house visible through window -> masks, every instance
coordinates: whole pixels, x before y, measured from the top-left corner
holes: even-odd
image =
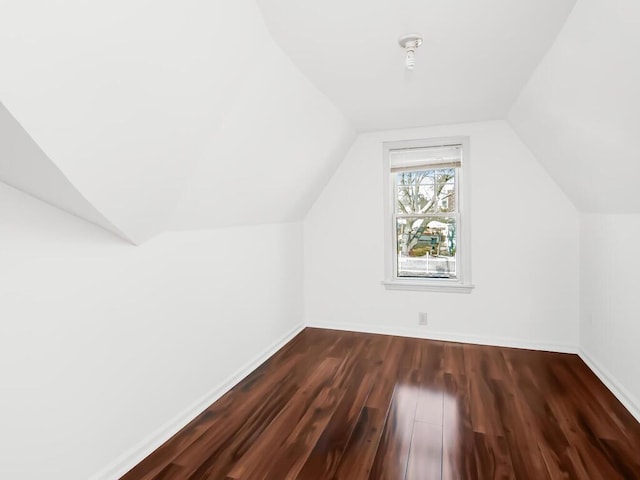
[[[467,246],[461,234],[468,225],[464,221],[461,189],[463,178],[462,170],[465,150],[464,142],[442,142],[424,141],[422,145],[418,142],[404,142],[385,145],[387,173],[390,177],[388,195],[390,232],[387,236],[391,255],[387,254],[388,259],[388,278],[386,283],[409,284],[435,287],[442,285],[464,284],[462,274],[468,264],[462,256],[468,255]]]

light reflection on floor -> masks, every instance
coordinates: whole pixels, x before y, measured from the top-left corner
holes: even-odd
[[[440,479],[443,473],[443,458],[454,462],[457,457],[459,424],[458,399],[456,395],[445,393],[442,387],[424,387],[420,388],[410,384],[397,384],[389,416],[390,433],[398,443],[399,453],[409,452],[409,458],[406,468],[406,478],[423,480],[428,479]],[[405,465],[398,464],[399,471],[404,471]],[[400,453],[396,458],[407,458]]]

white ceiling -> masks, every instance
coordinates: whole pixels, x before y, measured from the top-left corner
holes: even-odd
[[[108,5],[77,0],[2,0],[0,11],[0,100],[6,108],[5,123],[0,112],[0,155],[0,178],[52,203],[97,223],[97,212],[133,243],[141,243],[165,230],[207,228],[241,224],[300,221],[356,137],[349,120],[303,75],[270,37],[255,0],[214,1],[194,0],[159,2],[152,0],[111,0]],[[26,139],[16,149],[13,131],[23,132]],[[34,150],[40,153],[36,160],[29,158]]]
[[[63,173],[45,154],[5,107],[0,102],[0,183],[4,182],[33,196],[91,222],[127,240],[132,241],[90,203],[66,177]]]
[[[272,36],[302,71],[341,109],[360,131],[504,118],[520,91],[554,40],[576,0],[375,0],[365,1],[325,0],[318,2],[301,2],[297,0],[257,0]],[[417,52],[417,67],[411,74],[404,69],[404,55],[396,40],[402,34],[414,31],[423,34],[425,42]]]
[[[580,0],[574,8],[575,0],[392,0],[302,2],[291,0],[263,0],[156,2],[152,0],[112,0],[106,8],[79,0],[3,0],[0,18],[0,100],[6,107],[0,132],[0,166],[0,178],[140,244],[163,230],[205,228],[237,224],[295,221],[302,219],[355,138],[355,130],[377,130],[508,118],[516,131],[581,211],[640,212],[636,186],[640,166],[629,140],[640,130],[640,68],[636,58],[640,47],[640,4],[635,0]],[[397,36],[414,31],[424,34],[425,43],[417,52],[417,70],[407,73]]]

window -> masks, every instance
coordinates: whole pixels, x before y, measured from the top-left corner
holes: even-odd
[[[445,138],[384,143],[385,167],[386,278],[384,283],[387,288],[450,291],[470,291],[469,220],[465,180],[468,180],[468,138]]]

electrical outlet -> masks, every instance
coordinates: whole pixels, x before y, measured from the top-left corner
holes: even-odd
[[[418,317],[418,325],[420,325],[424,326],[428,325],[428,321],[427,312],[419,312]]]

